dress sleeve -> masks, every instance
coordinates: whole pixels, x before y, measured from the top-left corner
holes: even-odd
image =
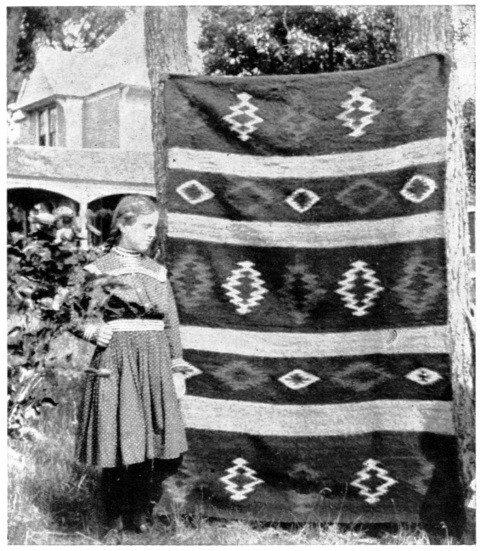
[[[102,325],[102,323],[95,322],[89,323],[82,322],[78,322],[72,324],[68,329],[70,333],[77,337],[92,343],[95,344],[98,331]]]
[[[172,361],[173,360],[182,358],[182,351],[179,327],[179,319],[171,285],[167,279],[166,283],[167,291],[167,304],[165,320],[165,329],[169,343]]]

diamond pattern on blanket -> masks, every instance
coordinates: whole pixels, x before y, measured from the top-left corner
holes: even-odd
[[[417,75],[413,80],[403,95],[402,100],[398,108],[401,113],[401,117],[406,124],[414,128],[421,126],[425,120],[432,112],[435,108],[435,104],[432,93],[432,84],[426,75]]]
[[[292,390],[296,390],[304,388],[314,383],[320,379],[316,376],[301,369],[296,369],[286,374],[279,378],[279,381]]]
[[[300,213],[306,212],[312,208],[319,200],[318,195],[314,192],[310,190],[302,188],[299,188],[286,199],[285,201],[291,208]]]
[[[430,369],[422,367],[408,373],[405,377],[410,380],[424,386],[431,385],[439,381],[443,378],[439,373]]]
[[[350,484],[359,489],[359,494],[364,498],[366,502],[372,505],[377,504],[388,492],[391,486],[392,486],[398,482],[388,475],[388,471],[380,466],[378,461],[374,459],[368,459],[363,464],[363,469],[356,473],[358,477]]]
[[[177,187],[176,190],[179,195],[190,204],[195,205],[211,199],[215,195],[208,188],[201,183],[196,180],[191,180],[184,183]]]
[[[336,118],[344,121],[343,125],[352,130],[348,135],[355,138],[365,135],[365,128],[374,122],[373,118],[381,112],[375,108],[375,101],[364,95],[365,89],[360,87],[356,87],[349,92],[350,98],[342,103],[341,105],[345,110]]]
[[[420,317],[430,310],[434,308],[438,300],[445,292],[445,277],[443,272],[433,259],[426,256],[420,248],[416,247],[412,251],[409,257],[404,262],[398,284],[391,289],[399,296],[400,304],[416,317]]]
[[[368,310],[374,305],[377,295],[384,290],[375,274],[374,270],[368,267],[367,263],[361,260],[351,263],[351,268],[343,274],[344,278],[339,281],[339,288],[335,291],[342,296],[342,299],[345,303],[345,307],[351,309],[354,316],[364,316],[368,314]]]
[[[317,121],[312,112],[311,106],[309,102],[305,97],[297,91],[292,93],[289,98],[289,102],[286,107],[286,112],[279,120],[279,126],[286,137],[290,142],[301,144],[309,135],[315,126]]]
[[[326,294],[327,290],[321,287],[319,276],[315,274],[309,266],[297,256],[294,263],[286,266],[283,277],[284,285],[279,289],[278,293],[281,299],[288,309],[291,316],[298,325],[304,324],[312,310],[316,308],[319,302]]]
[[[366,214],[376,207],[389,196],[389,192],[385,188],[366,178],[362,178],[346,188],[336,195],[336,199],[341,203],[351,209],[360,214]]]
[[[331,380],[342,387],[355,389],[358,392],[363,392],[371,390],[379,384],[393,378],[392,375],[388,374],[382,369],[373,365],[371,362],[359,361],[352,363],[334,375]]]
[[[446,137],[449,60],[439,53],[371,69],[307,75],[265,75],[246,77],[170,75],[164,86],[168,151],[167,190],[168,230],[167,261],[179,310],[185,359],[202,372],[189,378],[187,395],[182,399],[189,449],[185,457],[189,472],[180,472],[175,495],[182,513],[193,514],[200,507],[205,516],[274,522],[425,523],[452,528],[461,524],[463,496],[459,485],[457,450],[452,412],[445,241]]]
[[[251,389],[265,384],[269,381],[269,377],[261,370],[253,368],[247,361],[239,360],[234,360],[221,367],[220,369],[216,369],[213,374],[216,378],[235,391],[239,391]]]
[[[274,190],[260,185],[253,181],[245,180],[238,183],[233,184],[225,191],[225,196],[234,209],[239,210],[243,215],[252,216],[257,216],[261,215],[279,201],[279,194]]]
[[[210,267],[193,246],[177,258],[171,271],[171,275],[170,279],[180,306],[187,310],[198,307],[207,302],[211,299],[214,284],[212,271]]]
[[[254,263],[249,261],[238,262],[239,268],[232,270],[231,275],[227,278],[227,282],[221,286],[227,290],[227,295],[230,298],[230,302],[236,306],[236,310],[239,314],[244,315],[249,313],[263,300],[264,296],[268,291],[264,286],[265,282],[258,276],[262,275],[254,267]]]
[[[264,482],[256,476],[256,471],[247,466],[248,462],[242,458],[233,459],[233,466],[226,470],[228,474],[219,480],[224,483],[227,491],[231,494],[229,499],[236,501],[241,501],[247,499],[248,495],[253,492],[256,486]]]
[[[414,175],[405,185],[399,193],[406,199],[414,203],[420,203],[426,200],[435,190],[437,186],[433,179],[420,175]]]
[[[230,124],[230,128],[233,132],[237,133],[240,140],[245,141],[249,140],[251,138],[251,134],[256,130],[259,124],[263,122],[263,119],[256,114],[258,108],[250,102],[252,96],[246,93],[237,94],[237,98],[241,101],[237,104],[230,107],[231,113],[222,118]]]

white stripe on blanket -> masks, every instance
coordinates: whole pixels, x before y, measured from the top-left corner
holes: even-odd
[[[360,152],[343,153],[319,156],[254,156],[203,150],[198,150],[175,147],[168,150],[168,169],[235,175],[241,177],[274,179],[283,178],[308,179],[319,178],[329,178],[392,171],[423,164],[442,162],[446,156],[444,136],[409,143],[394,147]]]
[[[327,223],[252,222],[246,221],[233,221],[228,219],[177,213],[168,213],[168,237],[223,244],[265,247],[282,247],[319,249],[393,244],[444,237],[444,215],[442,211],[431,212],[402,217],[395,217],[378,220],[369,220]]]
[[[326,436],[363,434],[378,431],[423,432],[450,435],[454,435],[451,402],[411,400],[384,400],[332,405],[277,405],[264,403],[221,400],[187,395],[182,400],[182,410],[187,428],[242,433],[256,435],[299,436]]]
[[[181,332],[183,348],[225,354],[234,354],[258,357],[324,357],[382,354],[447,353],[446,326],[429,326],[413,328],[403,328],[363,331],[328,333],[268,332],[240,330],[182,325]]]

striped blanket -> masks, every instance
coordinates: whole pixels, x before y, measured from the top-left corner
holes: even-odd
[[[190,447],[180,474],[166,485],[171,503],[188,511],[195,507],[210,516],[281,521],[352,522],[450,521],[457,514],[458,492],[446,328],[447,317],[444,226],[446,104],[449,66],[444,56],[432,55],[372,70],[318,75],[300,75],[241,78],[171,76],[166,85],[168,153],[169,268],[181,319],[185,357],[196,367],[190,371],[183,405]]]

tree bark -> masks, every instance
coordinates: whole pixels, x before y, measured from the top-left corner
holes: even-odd
[[[465,72],[462,67],[463,61],[461,37],[466,25],[473,24],[465,19],[466,12],[449,5],[445,6],[397,6],[396,11],[396,25],[400,57],[405,59],[433,52],[448,53],[452,62],[449,86],[449,97],[447,115],[447,156],[445,210],[448,296],[449,309],[448,330],[450,341],[449,346],[452,362],[452,377],[454,422],[459,445],[459,456],[465,491],[466,503],[469,498],[469,489],[475,478],[475,408],[473,347],[473,328],[469,290],[470,286],[468,265],[469,253],[467,206],[468,188],[463,140],[462,98],[461,81],[465,82]],[[467,530],[472,531],[472,525]]]
[[[395,9],[396,15],[395,22],[395,26],[397,37],[397,53],[399,60],[413,58],[433,52],[437,52],[446,53],[448,44],[451,42],[450,6],[440,6],[420,5],[418,6],[397,6]]]
[[[20,7],[8,7],[7,10],[7,103],[10,103],[15,100],[18,89],[18,86],[20,78],[16,77],[14,70],[17,54],[17,47],[24,10]]]
[[[166,177],[167,161],[164,92],[164,86],[168,73],[187,74],[192,73],[192,67],[187,36],[187,25],[188,9],[184,6],[170,6],[166,7],[147,7],[144,14],[146,54],[149,78],[152,90],[151,99],[152,137],[154,152],[154,176],[161,221],[158,232],[159,248],[156,258],[164,263],[166,256],[166,233],[167,229],[166,212]]]

